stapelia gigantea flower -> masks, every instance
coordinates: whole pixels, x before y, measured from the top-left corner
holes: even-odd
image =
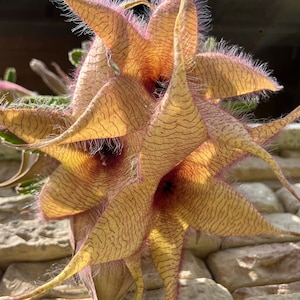
[[[94,299],[100,298],[103,287],[97,288],[92,281],[93,271],[98,272],[95,267],[104,268],[104,275],[96,274],[105,279],[107,267],[113,266],[121,272],[125,264],[136,284],[136,299],[141,299],[143,291],[143,281],[141,265],[141,254],[144,247],[149,247],[153,262],[165,285],[165,300],[177,299],[178,289],[178,279],[183,241],[188,227],[213,234],[227,236],[235,235],[244,236],[263,234],[283,234],[287,232],[271,227],[247,200],[223,180],[222,171],[248,154],[256,155],[268,163],[284,186],[295,194],[273,158],[262,147],[285,126],[300,116],[300,108],[296,109],[284,118],[252,128],[241,122],[228,112],[221,109],[219,104],[221,99],[267,90],[275,91],[280,88],[275,81],[259,68],[230,51],[200,53],[201,39],[199,31],[201,13],[199,1],[187,0],[165,0],[155,7],[148,23],[142,26],[120,6],[114,6],[108,1],[67,0],[66,2],[96,34],[92,45],[79,72],[70,108],[66,110],[23,109],[9,106],[0,109],[0,124],[29,144],[25,147],[41,149],[62,163],[51,175],[40,193],[39,200],[42,215],[47,219],[63,218],[72,216],[74,256],[64,270],[51,281],[29,293],[12,299],[25,299],[40,294],[78,272],[86,270],[85,277]],[[169,85],[157,96],[157,84],[162,81]]]

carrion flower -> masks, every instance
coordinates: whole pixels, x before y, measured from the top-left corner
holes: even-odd
[[[263,147],[288,124],[300,116],[300,108],[296,109],[284,118],[252,128],[221,107],[222,99],[267,91],[277,91],[281,87],[262,68],[254,65],[247,57],[237,54],[235,50],[220,46],[215,51],[201,52],[203,41],[201,31],[203,2],[194,0],[165,0],[154,6],[149,21],[143,24],[126,9],[145,1],[130,2],[124,6],[113,4],[109,1],[65,0],[66,4],[94,31],[95,37],[74,82],[74,89],[70,106],[64,109],[28,108],[18,107],[18,103],[1,107],[0,112],[0,125],[27,143],[18,147],[40,150],[61,163],[51,174],[39,194],[39,205],[42,216],[46,219],[70,218],[72,226],[72,242],[75,254],[71,261],[57,277],[28,294],[5,299],[25,299],[39,295],[78,272],[90,290],[93,299],[109,298],[120,299],[134,280],[136,287],[135,299],[141,299],[143,292],[143,276],[141,266],[141,257],[144,248],[149,248],[153,262],[165,285],[165,300],[177,299],[178,292],[178,277],[185,234],[188,228],[192,227],[199,231],[224,236],[247,236],[265,234],[296,234],[277,229],[270,225],[247,200],[225,181],[223,172],[236,162],[249,154],[260,157],[268,163],[283,185],[296,196],[274,159]],[[116,280],[110,285],[112,275]],[[114,269],[113,275],[108,270]],[[103,286],[105,279],[108,284]]]

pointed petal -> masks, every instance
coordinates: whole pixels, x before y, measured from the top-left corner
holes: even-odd
[[[112,201],[108,205],[96,224],[91,231],[86,241],[81,247],[63,271],[59,275],[49,282],[24,296],[31,297],[44,292],[78,272],[88,265],[94,265],[104,263],[129,257],[141,248],[142,242],[151,217],[149,213],[151,200],[156,187],[156,185],[135,183],[125,189]]]
[[[237,160],[244,156],[245,156],[245,152],[238,149],[234,149],[225,144],[212,139],[208,139],[201,144],[198,148],[187,157],[183,163],[188,162],[192,162],[191,170],[193,170],[196,172],[201,173],[201,177],[206,179],[217,175],[226,168],[227,168]]]
[[[218,107],[210,103],[202,100],[199,106],[199,110],[205,120],[209,135],[213,138],[233,148],[236,148],[258,157],[259,157],[269,164],[269,165],[280,181],[296,198],[298,198],[297,194],[293,189],[289,183],[284,176],[280,168],[276,162],[271,155],[256,143],[253,141],[251,136],[242,123],[229,114],[224,111]]]
[[[176,179],[176,187],[179,187],[173,192],[181,194],[181,201],[177,202],[177,213],[192,227],[201,231],[223,236],[248,236],[266,234],[283,234],[287,232],[276,229],[267,222],[248,201],[233,188],[224,182],[220,180],[212,178],[204,183],[197,182],[197,174],[194,174],[195,178],[191,179],[190,174],[186,174],[182,171],[181,177]],[[186,176],[186,179],[181,178]]]
[[[53,135],[58,135],[73,123],[73,117],[68,113],[60,111],[35,109],[6,109],[0,108],[0,124],[5,128],[22,140],[29,144],[14,145],[15,147],[28,149],[30,147],[30,143],[38,145],[37,144]],[[56,145],[43,148],[43,152],[65,164],[74,164],[78,160],[82,159],[82,155],[85,159],[87,154],[85,154],[77,149],[74,145],[66,147],[64,146],[57,146]],[[31,147],[37,149],[39,147]]]
[[[216,176],[225,169],[229,167],[237,161],[246,155],[245,151],[239,149],[235,149],[222,142],[211,139],[207,139],[203,144],[187,157],[186,161],[193,161],[199,171],[201,170],[201,177],[207,178]],[[300,108],[296,108],[296,109],[283,118],[264,124],[258,126],[252,127],[245,125],[253,140],[255,142],[262,146],[268,143],[273,138],[280,133],[283,128],[296,119],[300,117]]]
[[[53,170],[59,165],[56,161],[48,156],[44,155],[36,154],[23,151],[22,154],[20,167],[17,173],[12,177],[8,180],[0,183],[0,187],[10,187],[15,186],[20,183],[33,180],[38,178],[39,179],[46,177],[53,172]]]
[[[106,196],[106,189],[96,184],[97,182],[91,180],[90,175],[88,178],[78,175],[87,170],[85,165],[70,171],[63,164],[55,170],[44,185],[39,197],[39,205],[44,218],[47,219],[55,219],[76,214],[96,206],[104,200]]]
[[[31,299],[40,296],[56,286],[60,285],[63,282],[80,271],[81,270],[86,266],[88,265],[89,261],[89,256],[90,252],[86,252],[80,253],[82,252],[78,253],[77,253],[69,263],[64,269],[64,270],[51,280],[44,284],[29,292],[24,294],[24,293],[19,296],[7,297],[3,298],[6,300],[22,300]]]
[[[101,39],[96,36],[84,60],[83,64],[80,69],[76,83],[75,89],[73,95],[71,104],[72,114],[75,118],[79,117],[94,98],[98,92],[110,78],[116,75],[109,63],[109,56],[105,47]]]
[[[130,78],[119,76],[106,84],[97,94],[81,116],[65,131],[60,135],[54,138],[44,142],[31,145],[31,147],[43,147],[55,144],[62,144],[73,143],[86,140],[109,138],[119,137],[141,128],[147,121],[153,106],[153,100],[140,83]]]
[[[177,299],[178,291],[178,282],[179,270],[181,262],[183,241],[188,224],[178,219],[176,215],[165,211],[157,213],[152,229],[148,238],[149,242],[152,259],[157,270],[164,282],[165,290],[165,300],[170,300]],[[181,196],[178,196],[176,200],[182,201]],[[163,201],[166,199],[160,199]]]
[[[121,259],[125,257],[129,257],[135,253],[141,248],[151,216],[149,215],[151,199],[157,185],[135,183],[122,191],[106,208],[96,224],[91,231],[87,239],[63,271],[57,276],[49,282],[29,293],[20,297],[16,297],[15,300],[24,299],[38,295],[59,284],[68,278],[77,273],[85,267],[89,265],[95,265]]]
[[[99,298],[108,300],[111,299],[120,299],[125,296],[129,289],[134,283],[130,273],[123,260],[120,260],[97,265],[88,266],[81,270],[79,273],[80,278],[88,289],[93,299],[97,299]],[[70,218],[71,230],[71,240],[74,251],[77,252],[86,239],[90,231],[102,213],[103,209],[100,204],[100,206],[76,215]]]
[[[182,27],[185,25],[183,21],[183,15],[188,5],[187,2],[180,7],[174,30],[174,68],[171,80],[165,95],[159,104],[153,118],[150,122],[144,141],[143,149],[141,151],[141,172],[142,178],[152,176],[155,178],[159,178],[163,176],[195,149],[206,139],[207,135],[206,127],[200,115],[186,81],[186,73],[181,43],[182,37]]]
[[[147,44],[138,31],[127,19],[124,15],[124,9],[116,6],[108,1],[102,1],[97,3],[83,0],[64,0],[70,7],[103,41],[106,47],[111,51],[114,61],[123,74],[124,73],[137,75],[140,71],[140,67],[145,59],[144,54],[146,52]]]
[[[73,119],[70,114],[59,111],[50,110],[32,109],[8,109],[0,108],[0,124],[14,134],[23,140],[27,143],[35,143],[47,138],[52,135],[57,135],[71,123]]]
[[[144,284],[142,268],[141,259],[141,253],[139,250],[138,252],[134,254],[128,258],[125,259],[126,266],[127,266],[135,282],[136,288],[134,300],[141,300],[143,295],[144,288]]]
[[[223,99],[247,94],[255,92],[259,92],[264,90],[277,91],[281,88],[274,80],[259,68],[252,65],[246,61],[233,56],[220,53],[201,53],[196,56],[191,67],[192,70],[190,74],[192,82],[196,79],[196,83],[199,87],[200,99],[208,100],[215,103],[217,99]]]
[[[300,107],[298,107],[284,117],[273,121],[268,123],[263,124],[252,128],[248,127],[248,131],[249,131],[254,141],[261,145],[268,143],[272,138],[276,137],[276,135],[280,134],[280,131],[289,124],[296,120],[296,119],[300,117]]]
[[[130,1],[129,1],[123,5],[125,9],[131,9],[137,6],[142,5],[148,6],[148,7],[153,9],[154,8],[153,4],[152,4],[146,0],[142,0],[140,1],[138,0],[134,1],[136,0],[132,0]]]
[[[91,259],[91,263],[101,263],[121,259],[125,257],[129,257],[141,248],[151,217],[151,206],[152,198],[157,185],[147,181],[141,183],[139,182],[132,184],[122,191],[106,208],[101,217],[93,229],[81,251],[89,251],[93,249]]]
[[[152,63],[153,67],[158,67],[156,74],[168,77],[171,75],[173,64],[173,46],[174,36],[169,34],[173,31],[176,18],[179,10],[180,0],[166,0],[161,3],[154,11],[148,23],[147,32],[151,43],[149,47],[149,51],[155,54],[153,58],[159,61],[155,64]],[[197,45],[198,34],[197,29],[197,13],[196,8],[192,0],[189,0],[185,12],[185,25],[182,34],[184,38],[182,41],[183,57],[188,58],[195,53]]]
[[[108,300],[113,299],[123,299],[126,295],[131,287],[134,286],[134,282],[130,273],[124,261],[125,260],[119,260],[97,265],[92,267],[94,270],[94,274],[92,274],[92,279],[94,283],[96,292],[98,298],[94,299],[104,299]]]

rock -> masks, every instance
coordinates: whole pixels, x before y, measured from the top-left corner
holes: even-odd
[[[22,219],[26,218],[26,214],[33,213],[27,208],[32,206],[33,202],[35,201],[33,196],[29,195],[17,195],[19,196],[7,197],[0,197],[0,221],[3,222],[12,219]]]
[[[10,178],[17,173],[18,170],[20,166],[20,163],[21,162],[12,160],[13,161],[1,161],[0,159],[0,167],[1,165],[0,172],[0,182],[2,182]]]
[[[0,267],[3,268],[7,267],[10,263],[17,262],[42,261],[58,259],[71,255],[72,252],[69,240],[69,228],[68,221],[44,222],[36,219],[30,220],[20,220],[16,219],[8,222],[4,224],[0,224]]]
[[[5,197],[10,197],[16,195],[16,193],[14,189],[15,188],[1,188],[0,191],[0,198]]]
[[[223,238],[222,242],[221,249],[225,249],[246,246],[264,244],[269,244],[277,242],[294,242],[300,240],[300,236],[284,235],[265,235],[261,236],[239,237],[227,237]],[[296,232],[300,233],[300,218],[292,214],[288,213],[275,213],[273,214],[265,214],[264,216],[266,220],[276,227],[283,230]]]
[[[145,291],[143,295],[142,300],[164,300],[164,289],[162,288],[159,289],[146,291]],[[132,292],[128,294],[121,300],[133,300],[134,298],[134,293]]]
[[[265,214],[264,216],[266,220],[276,227],[283,230],[296,232],[300,234],[300,218],[290,213],[276,213],[272,214]],[[299,238],[294,236],[290,236],[291,240],[289,241],[298,240]]]
[[[274,193],[269,187],[264,184],[256,182],[254,183],[244,183],[238,186],[236,186],[236,189],[248,199],[256,208],[259,212],[264,213],[274,213],[279,212],[281,211],[281,207],[280,203]]]
[[[277,191],[276,194],[278,198],[281,202],[285,210],[285,211],[290,213],[295,214],[299,211],[300,207],[300,203],[298,199],[297,199],[284,187],[283,187]],[[293,187],[298,195],[300,196],[300,187],[296,185],[293,186]]]
[[[250,246],[224,250],[212,254],[207,258],[206,262],[215,280],[232,292],[238,288],[273,284],[286,283],[296,281],[300,281],[300,266],[299,262],[300,256],[300,242],[296,243],[281,243],[267,244],[255,246]]]
[[[199,278],[192,280],[180,280],[180,284],[181,286],[179,292],[179,300],[221,300],[219,299],[225,300],[229,300],[233,299],[231,295],[227,289],[223,286],[217,283],[211,279],[203,278]]]
[[[300,300],[300,293],[294,293],[296,294],[286,295],[269,295],[265,296],[253,297],[247,298],[247,300]]]
[[[255,297],[263,296],[278,295],[287,295],[294,294],[295,296],[295,293],[300,292],[300,281],[296,282],[288,283],[285,284],[271,285],[262,286],[248,287],[239,288],[233,292],[232,296],[233,296],[234,300],[240,300],[247,299]]]
[[[10,161],[6,161],[0,160],[0,183],[1,183],[10,178],[17,173],[18,170],[20,165],[20,162],[14,160]],[[16,195],[14,188],[0,188],[0,197],[7,197]],[[0,151],[0,155],[1,157],[1,153]]]
[[[55,287],[43,295],[41,299],[44,300],[67,300],[71,299],[88,300],[92,300],[91,296],[90,298],[88,292],[84,285],[80,284],[81,285],[71,284],[65,284]]]
[[[191,228],[187,231],[185,243],[184,248],[189,250],[196,256],[200,258],[204,258],[211,253],[219,250],[221,246],[222,239],[221,238],[217,236],[204,233],[198,233],[195,229]]]
[[[284,149],[279,152],[281,157],[288,158],[299,158],[300,156],[300,152],[297,150],[288,150]]]
[[[284,128],[280,134],[272,143],[276,145],[278,149],[283,150],[300,150],[300,128],[299,124],[294,123],[289,125],[285,128]]]
[[[210,279],[204,278],[198,278],[190,280],[182,279],[180,281],[180,286],[178,300],[229,300],[233,299],[231,295],[227,289],[214,281]],[[164,300],[164,288],[161,289],[145,291],[142,300]],[[133,300],[134,295],[135,294],[131,293],[125,296],[123,300]]]
[[[271,180],[277,179],[274,173],[266,162],[259,158],[255,157],[249,157],[236,164],[229,172],[229,179],[243,181],[247,182]],[[300,158],[288,158],[274,157],[274,158],[282,168],[283,172],[287,174],[292,178],[300,178],[300,167],[299,169],[300,162]]]
[[[20,161],[21,157],[21,151],[11,147],[9,147],[1,143],[0,144],[0,162],[2,168],[2,161],[6,160],[7,161],[11,160]]]
[[[62,260],[51,261],[40,263],[15,263],[10,265],[7,269],[0,283],[0,296],[15,296],[29,291],[49,280],[59,273],[68,262],[70,259],[60,259]],[[78,286],[73,279],[68,279],[63,285],[55,287],[48,292],[36,299],[46,299],[47,297],[51,298],[80,299],[88,298],[88,293],[84,286]]]
[[[179,275],[180,279],[186,279],[207,278],[212,278],[210,273],[205,264],[204,261],[199,258],[195,257],[190,251],[184,251],[182,265],[181,271]]]

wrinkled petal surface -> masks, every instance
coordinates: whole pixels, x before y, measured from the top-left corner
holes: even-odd
[[[270,77],[266,75],[262,68],[255,67],[244,59],[235,57],[228,54],[216,53],[201,53],[196,56],[190,67],[192,71],[189,74],[193,83],[196,87],[200,98],[214,103],[218,103],[220,99],[229,98],[267,90],[273,91],[277,91],[282,88]]]

